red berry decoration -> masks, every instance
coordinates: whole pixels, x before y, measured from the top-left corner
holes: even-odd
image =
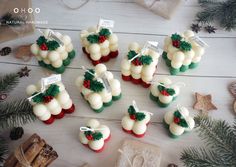
[[[44,103],[49,103],[53,98],[53,96],[45,96],[43,99]]]
[[[89,89],[90,87],[90,80],[84,80],[83,85],[84,87]]]
[[[87,135],[86,138],[89,140],[93,140],[93,136],[90,134],[91,135]]]
[[[180,121],[180,118],[176,117],[174,117],[174,121],[177,125]]]
[[[135,120],[136,118],[136,116],[134,115],[130,115],[130,119]]]
[[[137,57],[136,59],[131,62],[136,66],[138,66],[142,64],[139,60]]]
[[[176,40],[174,40],[173,42],[172,40],[172,45],[177,48],[181,47],[180,46],[180,41]]]
[[[99,36],[99,43],[103,43],[106,39],[106,37],[104,36]]]
[[[169,96],[169,94],[166,90],[162,90],[160,93],[165,96]]]
[[[48,48],[46,44],[44,42],[40,47],[41,50],[48,50]]]

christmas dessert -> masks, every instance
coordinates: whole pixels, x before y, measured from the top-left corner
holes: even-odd
[[[176,99],[180,92],[180,88],[178,84],[179,83],[173,84],[172,85],[172,81],[168,78],[163,78],[157,82],[152,84],[150,90],[150,98],[154,101],[161,107],[165,107],[169,106],[170,103]]]
[[[150,48],[142,49],[138,43],[134,42],[129,45],[129,50],[127,56],[125,56],[121,63],[121,67],[122,79],[126,81],[130,81],[130,80],[135,84],[142,84],[142,86],[146,88],[150,86],[150,82],[152,81],[155,70],[156,72],[156,67],[158,63],[159,53],[154,50]]]
[[[184,72],[189,69],[193,69],[197,67],[205,51],[204,47],[206,44],[198,38],[196,38],[194,32],[190,30],[188,30],[181,34],[176,33],[166,37],[164,43],[164,51],[162,55],[162,58],[166,61],[166,65],[170,68],[170,72],[172,75],[176,75],[180,72]]]
[[[96,65],[100,63],[109,61],[110,58],[114,58],[118,56],[118,39],[117,35],[113,33],[110,29],[101,27],[98,29],[95,27],[91,27],[87,30],[84,30],[82,31],[80,36],[82,45],[82,49],[83,51],[88,57],[92,62],[93,65]]]
[[[109,127],[108,127],[105,125],[101,125],[98,120],[94,119],[92,119],[88,121],[86,127],[82,127],[80,128],[79,139],[82,144],[88,147],[95,152],[97,152],[98,153],[103,151],[105,145],[105,141],[106,142],[110,139],[111,135]]]
[[[43,33],[43,35],[39,37],[35,43],[31,45],[31,51],[36,57],[40,66],[41,66],[56,72],[57,73],[63,73],[65,70],[66,66],[68,66],[71,62],[71,61],[75,56],[75,50],[73,49],[73,45],[71,39],[68,35],[62,35],[62,34],[58,32],[54,32],[50,29],[46,29]]]
[[[50,124],[54,122],[54,119],[59,119],[63,118],[65,114],[69,114],[75,111],[75,107],[71,99],[62,82],[59,82],[48,85],[45,89],[45,91],[41,92],[41,88],[42,86],[40,81],[37,85],[29,85],[26,90],[27,95],[33,97],[29,100],[32,105],[34,114],[42,121],[46,124]]]
[[[94,111],[98,113],[103,111],[104,107],[106,107],[112,105],[112,102],[117,100],[121,98],[121,88],[120,81],[116,79],[114,79],[113,74],[107,70],[106,66],[103,64],[99,64],[97,65],[96,65],[94,70],[92,69],[86,70],[84,76],[79,76],[76,80],[76,85],[84,99],[88,102],[90,106]]]
[[[6,160],[4,164],[4,167],[24,167],[28,166],[33,167],[46,167],[50,165],[54,160],[58,158],[58,154],[57,153],[51,146],[47,144],[45,140],[41,138],[36,134],[34,134],[23,143],[15,149],[14,153],[10,154],[10,155]]]
[[[171,133],[169,133],[172,138],[176,138],[183,134],[183,133],[188,132],[192,130],[193,130],[194,126],[195,126],[195,122],[193,118],[193,117],[190,116],[189,113],[188,109],[184,107],[181,107],[174,111],[170,111],[165,114],[163,121],[164,124],[169,131]]]
[[[147,128],[148,123],[149,125],[150,117],[151,113],[150,113],[146,111],[136,111],[138,110],[134,105],[130,105],[126,114],[122,119],[121,124],[122,124],[122,128],[125,132],[133,134],[136,137],[142,137],[145,135]]]

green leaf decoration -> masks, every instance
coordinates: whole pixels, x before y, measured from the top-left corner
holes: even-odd
[[[104,87],[103,83],[100,82],[95,80],[91,80],[91,84],[90,82],[91,86],[90,84],[90,89],[95,92],[101,92],[104,88]]]
[[[91,75],[96,73],[95,72],[93,69],[89,69],[89,73],[87,70],[84,75],[85,80],[90,80],[94,79],[94,75]],[[91,72],[92,74],[90,74]]]
[[[40,36],[37,40],[36,42],[38,46],[41,46],[42,44],[47,42],[47,40],[44,36]]]
[[[43,101],[43,97],[44,97],[43,93],[41,93],[36,96],[32,98],[33,102],[38,103],[42,103]],[[36,92],[32,94],[32,96],[38,93],[39,92]]]
[[[184,51],[190,51],[192,48],[191,44],[185,41],[181,41],[180,45],[180,49]]]
[[[128,53],[127,58],[128,56],[128,60],[129,60],[136,56],[138,53],[137,54],[134,50],[130,50]]]
[[[178,110],[174,112],[174,116],[180,119],[180,123],[179,121],[178,125],[185,128],[188,128],[188,125],[186,121]]]
[[[181,114],[178,110],[174,112],[174,116],[180,118],[183,116]]]
[[[92,131],[84,131],[85,136],[90,135],[92,135]],[[91,127],[89,126],[86,127],[91,129]]]
[[[58,42],[54,40],[50,41],[49,40],[46,44],[48,48],[48,50],[52,51],[55,50],[60,46]]]
[[[147,55],[141,55],[143,56],[139,57],[139,61],[144,65],[150,65],[151,63],[152,61],[153,63],[153,60],[151,56]]]
[[[165,88],[165,87],[161,85],[158,85],[157,87],[159,91],[160,92],[166,89]],[[161,84],[163,84],[162,82]]]
[[[108,30],[110,29],[104,28],[102,28],[99,33],[100,36],[105,36],[107,39],[110,35],[112,33]]]
[[[179,34],[175,33],[176,34],[172,34],[171,38],[173,41],[177,41],[175,40],[179,41],[183,39],[182,38]]]
[[[93,44],[94,43],[98,43],[99,41],[99,35],[93,34],[91,36],[90,34],[87,38],[88,41]]]
[[[99,139],[103,138],[103,134],[100,132],[96,132],[92,134],[93,138],[93,140],[101,140]]]
[[[136,120],[141,121],[144,119],[145,119],[146,115],[144,113],[140,112],[136,112],[135,116],[136,118]]]
[[[130,115],[134,115],[136,112],[134,107],[132,106],[134,105],[130,105],[128,109],[129,116]]]
[[[172,96],[175,94],[175,90],[171,88],[168,88],[166,89],[168,94]]]

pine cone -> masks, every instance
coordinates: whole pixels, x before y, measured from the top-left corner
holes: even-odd
[[[5,56],[11,53],[11,51],[12,51],[10,47],[4,47],[3,49],[2,47],[1,53],[0,51],[1,56]]]
[[[21,138],[23,136],[24,132],[23,128],[21,127],[15,127],[11,130],[10,135],[11,140],[17,140]]]

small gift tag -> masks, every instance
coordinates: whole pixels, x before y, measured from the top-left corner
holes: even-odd
[[[113,28],[114,26],[114,21],[113,20],[99,19],[98,27],[99,26],[100,27],[109,28]]]
[[[64,43],[56,36],[52,30],[49,32],[48,38],[52,39],[56,41],[61,45],[64,46]]]
[[[111,87],[106,75],[106,72],[102,74],[100,78],[102,79],[103,83],[103,84],[105,88],[108,92],[111,92]]]
[[[133,106],[136,112],[139,112],[139,110],[135,101],[134,99],[132,103],[133,103]]]
[[[41,79],[41,91],[44,91],[46,87],[47,86],[57,82],[60,82],[61,80],[61,74],[56,74],[58,75],[52,75],[48,77],[44,78]]]
[[[204,47],[208,47],[210,46],[199,37],[198,36],[194,36],[192,37],[191,38],[191,39],[201,46]]]

